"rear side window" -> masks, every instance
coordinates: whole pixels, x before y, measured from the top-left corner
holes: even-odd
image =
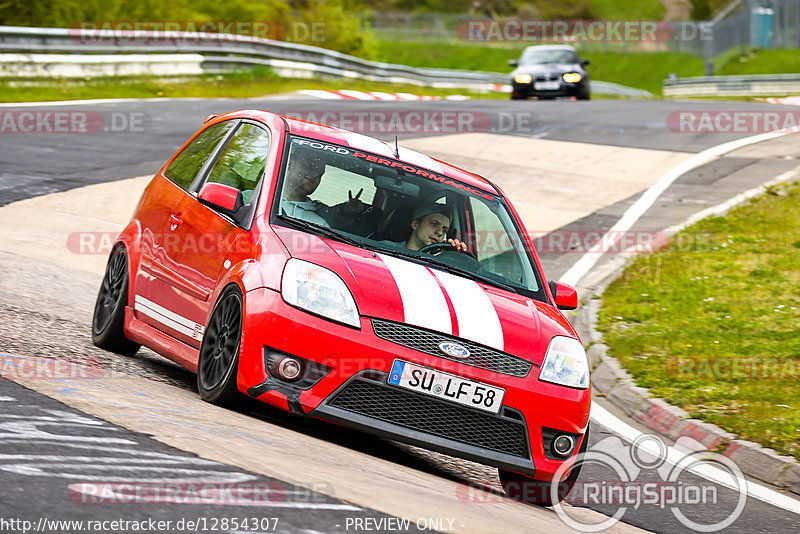
[[[233,121],[227,121],[210,126],[202,132],[188,145],[182,150],[165,171],[165,175],[178,186],[188,191],[195,178],[218,144],[225,136],[233,125]]]

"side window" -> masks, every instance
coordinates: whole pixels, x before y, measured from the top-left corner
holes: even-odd
[[[243,200],[244,204],[248,204],[263,174],[270,143],[270,138],[267,131],[255,125],[248,123],[242,123],[216,161],[209,174],[207,182],[224,184],[242,191]]]
[[[500,218],[494,213],[489,208],[484,202],[471,197],[470,202],[475,228],[475,238],[477,247],[476,256],[483,266],[493,272],[501,275],[513,282],[525,284],[527,280],[523,273],[522,263],[507,230]]]
[[[233,121],[227,121],[210,126],[201,133],[188,145],[182,150],[165,171],[167,177],[184,190],[188,190],[204,164],[217,146],[233,125]]]
[[[508,252],[514,248],[508,240],[506,231],[497,215],[492,212],[485,203],[473,198],[470,198],[472,213],[475,225],[477,250],[476,253],[478,259],[482,261],[487,258]]]

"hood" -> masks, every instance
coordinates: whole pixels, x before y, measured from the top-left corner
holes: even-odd
[[[437,268],[376,251],[372,251],[287,228],[274,228],[292,256],[323,266],[337,273],[350,288],[361,315],[412,325],[471,341],[524,358],[541,366],[550,340],[554,335],[577,336],[565,318],[553,306],[514,293],[442,271]]]

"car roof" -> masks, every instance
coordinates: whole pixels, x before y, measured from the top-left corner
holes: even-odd
[[[372,137],[340,128],[319,124],[290,117],[282,116],[287,125],[287,132],[292,134],[349,147],[393,159],[397,159],[458,180],[470,186],[477,187],[501,196],[502,192],[488,180],[476,174],[418,152],[399,146],[399,158],[394,157],[394,144],[385,142]]]

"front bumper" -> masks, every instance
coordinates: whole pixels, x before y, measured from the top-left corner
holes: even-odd
[[[337,324],[287,305],[277,291],[259,289],[247,293],[243,341],[239,370],[239,389],[264,402],[298,414],[308,415],[400,441],[532,476],[548,481],[563,462],[545,457],[542,439],[542,427],[583,434],[588,422],[590,391],[562,387],[538,381],[539,367],[533,364],[526,376],[514,376],[453,361],[419,351],[377,336],[370,318],[363,317],[360,330]],[[385,380],[396,358],[506,389],[502,411],[495,415],[388,385]],[[330,370],[310,387],[304,390],[269,376],[265,362],[265,347],[324,365]]]
[[[498,415],[483,413],[413,392],[387,385],[387,373],[369,370],[360,372],[340,387],[309,415],[348,426],[365,432],[479,462],[532,475],[535,471],[530,452],[527,427],[523,415],[518,411],[505,406]]]
[[[560,82],[560,88],[553,90],[538,90],[534,88],[534,82],[523,84],[512,81],[512,94],[520,98],[537,97],[543,98],[566,97],[577,97],[586,95],[588,92],[585,82],[572,83]]]

